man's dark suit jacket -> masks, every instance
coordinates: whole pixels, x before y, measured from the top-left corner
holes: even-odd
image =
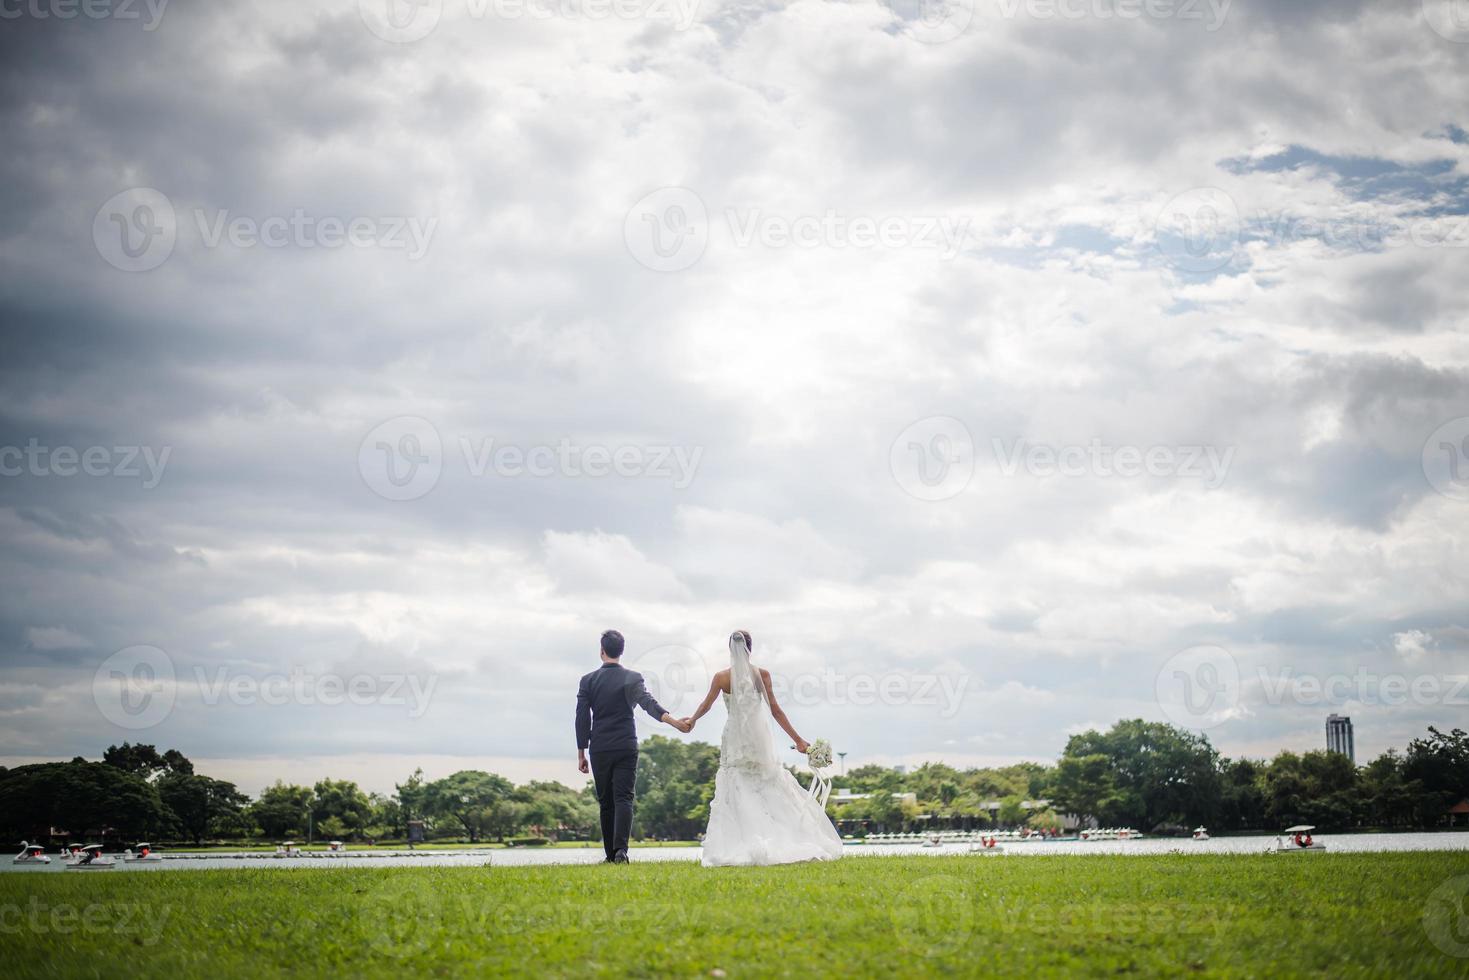
[[[616,663],[604,663],[600,668],[582,676],[578,690],[575,723],[578,749],[590,749],[591,753],[636,750],[638,745],[633,709],[639,705],[653,718],[660,720],[666,712],[646,689],[641,675]]]

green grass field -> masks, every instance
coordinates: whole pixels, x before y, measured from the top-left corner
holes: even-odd
[[[1355,976],[1469,977],[1469,853],[1408,854],[1251,856],[853,857],[829,864],[710,871],[687,862],[504,868],[269,869],[0,875],[0,937],[7,975],[18,976],[466,975],[483,974],[686,976],[856,975],[1348,977]]]

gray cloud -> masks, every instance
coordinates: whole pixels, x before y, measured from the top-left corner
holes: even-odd
[[[0,208],[0,447],[169,449],[157,486],[121,472],[0,476],[0,735],[16,757],[88,755],[136,733],[111,724],[93,702],[93,673],[112,652],[143,643],[166,651],[177,673],[175,710],[145,736],[255,778],[262,758],[385,758],[514,758],[566,779],[568,693],[602,627],[622,626],[636,655],[674,646],[713,668],[729,628],[751,628],[769,665],[794,677],[842,676],[835,693],[795,704],[797,722],[867,760],[1048,758],[1076,726],[1137,714],[1161,718],[1154,677],[1174,651],[1219,642],[1248,669],[1449,671],[1463,644],[1463,502],[1434,491],[1420,461],[1430,432],[1469,411],[1461,251],[1448,247],[1329,248],[1303,235],[1240,233],[1222,244],[1229,264],[1200,275],[1174,268],[1154,226],[1166,204],[1196,187],[1219,187],[1241,212],[1375,227],[1413,215],[1463,216],[1466,144],[1453,140],[1466,54],[1400,6],[1236,2],[1218,32],[1176,23],[980,19],[958,40],[927,46],[904,34],[881,4],[710,4],[690,30],[625,21],[473,22],[454,4],[427,39],[394,46],[371,36],[353,4],[228,7],[172,0],[155,32],[122,21],[6,21]],[[1228,752],[1314,746],[1328,710],[1357,712],[1363,748],[1381,750],[1462,708],[1255,703],[1210,735]],[[951,260],[923,248],[738,244],[729,216],[963,219],[964,247]],[[1008,472],[1001,447],[1093,444],[1233,450],[1219,486],[1178,474]],[[279,676],[409,678],[435,686],[421,715],[402,704],[209,703],[202,690],[221,671],[248,684]],[[688,486],[664,476],[503,475],[475,455],[486,446],[554,447],[699,451]],[[641,267],[623,240],[629,207],[663,185],[690,188],[708,213],[706,254],[682,273]],[[216,221],[287,219],[436,222],[421,258],[387,247],[209,243]],[[177,216],[174,251],[152,272],[121,272],[92,240],[102,203],[133,186],[160,190]],[[358,463],[368,433],[402,415],[429,420],[440,441],[437,483],[416,500],[384,500]],[[961,420],[974,444],[973,477],[947,500],[917,500],[899,433],[934,415]],[[958,710],[855,700],[841,683],[922,674],[966,685]]]

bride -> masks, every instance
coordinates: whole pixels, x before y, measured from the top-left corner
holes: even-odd
[[[748,631],[733,632],[729,641],[731,667],[716,674],[705,699],[688,721],[692,725],[708,712],[717,696],[723,694],[728,711],[708,826],[704,841],[702,862],[705,867],[737,865],[767,865],[839,858],[843,843],[820,805],[778,761],[766,711],[796,743],[797,751],[806,752],[810,745],[799,736],[774,697],[768,670],[754,667],[749,660],[753,642]]]

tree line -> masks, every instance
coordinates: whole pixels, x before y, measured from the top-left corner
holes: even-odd
[[[1326,829],[1431,829],[1449,824],[1449,809],[1469,797],[1469,737],[1459,728],[1446,733],[1431,727],[1401,752],[1392,749],[1361,767],[1342,754],[1328,751],[1280,752],[1272,760],[1222,757],[1204,735],[1139,719],[1120,721],[1104,732],[1088,731],[1070,738],[1056,766],[1028,763],[1008,767],[959,770],[935,762],[907,772],[867,765],[833,782],[867,797],[833,809],[841,824],[880,830],[914,829],[938,821],[941,826],[1055,828],[1064,813],[1109,826],[1128,826],[1143,830],[1185,830],[1198,823],[1220,831],[1277,830],[1296,823],[1311,823]]]
[[[1185,829],[1198,822],[1218,831],[1275,830],[1301,821],[1337,831],[1357,828],[1422,829],[1445,825],[1450,808],[1469,797],[1469,736],[1457,728],[1445,734],[1434,727],[1400,752],[1392,749],[1362,767],[1333,751],[1281,752],[1270,760],[1222,757],[1205,736],[1160,723],[1124,719],[1105,732],[1089,731],[1071,737],[1057,763],[962,769],[934,762],[909,770],[869,765],[835,777],[831,814],[845,834],[948,827],[1060,828],[1065,813],[1107,825],[1152,830]],[[275,841],[291,838],[404,841],[412,824],[421,824],[430,840],[484,841],[594,839],[599,835],[598,809],[590,784],[578,790],[547,780],[517,785],[497,774],[469,769],[432,781],[416,770],[389,794],[365,792],[353,781],[324,779],[309,787],[277,781],[253,800],[229,782],[198,774],[182,752],[126,743],[106,749],[100,763],[81,759],[0,769],[0,827],[15,840],[46,841],[53,829],[126,841]],[[706,827],[719,756],[716,746],[653,736],[642,742],[634,833],[638,838],[693,839]]]

